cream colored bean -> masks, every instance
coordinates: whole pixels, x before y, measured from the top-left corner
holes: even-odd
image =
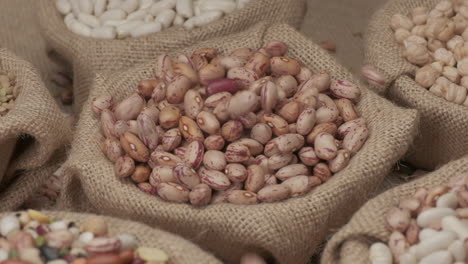
[[[439,232],[435,230],[430,228],[424,228],[426,229],[422,229],[419,234],[419,240],[422,241],[426,240],[434,236]]]
[[[216,10],[214,11],[208,11],[201,14],[197,16],[192,17],[186,21],[184,23],[184,27],[187,29],[194,29],[192,28],[196,26],[199,27],[208,24],[217,20],[221,18],[223,14],[223,12]]]
[[[72,8],[72,7],[69,0],[57,0],[56,3],[56,7],[59,12],[63,15],[66,15],[71,12]]]
[[[193,16],[193,1],[191,0],[177,0],[176,5],[176,10],[178,14],[185,18],[189,18]]]
[[[137,118],[137,122],[138,126],[139,136],[142,141],[151,151],[155,149],[158,145],[159,141],[159,136],[163,135],[159,135],[156,127],[156,123],[154,122],[154,118],[153,118],[146,113],[145,112],[141,112],[138,116]]]
[[[262,167],[258,165],[252,165],[247,168],[247,178],[244,187],[247,190],[255,193],[259,191],[265,184],[265,175],[264,171]]]
[[[204,153],[203,164],[207,169],[213,170],[217,170],[221,171],[225,169],[226,165],[226,161],[223,152],[215,150],[210,150]]]
[[[228,105],[227,110],[229,114],[232,119],[236,119],[242,116],[251,112],[257,107],[259,100],[257,95],[250,91],[240,91],[230,98]]]
[[[272,137],[272,131],[270,127],[266,124],[261,123],[257,124],[251,129],[251,132],[250,137],[255,140],[263,144],[266,144]]]
[[[369,130],[365,127],[358,127],[353,131],[349,131],[351,132],[347,133],[343,140],[342,145],[343,148],[349,150],[351,154],[352,155],[358,152],[364,144],[365,143],[369,133]]]
[[[290,194],[291,194],[291,190],[288,186],[280,184],[275,184],[277,185],[269,185],[264,187],[260,190],[258,192],[258,199],[263,202],[274,202],[283,200],[289,198]]]
[[[289,123],[296,122],[299,116],[303,110],[305,105],[300,102],[296,101],[289,101],[280,108],[277,112],[278,116],[279,115]],[[314,118],[314,125],[315,123],[315,116]],[[315,115],[315,110],[314,113]]]
[[[279,153],[268,158],[268,168],[271,170],[277,170],[282,168],[288,165],[292,159],[293,158],[293,154],[291,153]]]
[[[134,12],[133,12],[128,15],[126,19],[129,21],[144,21],[144,20],[147,15],[147,14],[146,10],[138,10]]]
[[[306,175],[310,174],[308,169],[305,165],[301,164],[293,164],[284,167],[277,171],[275,175],[279,180],[284,181],[290,178],[300,175]]]
[[[372,264],[392,264],[393,262],[392,254],[391,254],[390,250],[386,244],[382,243],[378,242],[380,243],[375,243],[370,247],[369,252],[369,257],[371,261]]]
[[[352,102],[350,100],[346,99],[339,99],[334,101],[337,107],[341,117],[342,117],[344,122],[346,122],[354,120],[359,118],[359,115],[356,108]]]
[[[436,207],[442,207],[456,209],[458,205],[458,202],[456,194],[452,192],[447,192],[449,193],[444,194],[437,199],[436,203]]]
[[[185,187],[189,189],[193,189],[193,188],[201,183],[200,177],[199,176],[196,171],[186,164],[180,163],[173,168],[173,171],[174,175],[180,184]]]
[[[434,252],[427,256],[421,259],[422,260],[418,263],[421,264],[430,264],[434,263],[443,264],[448,264],[452,263],[453,259],[453,258],[449,251],[443,250],[442,251],[438,251]]]
[[[165,166],[169,166],[173,167],[177,165],[176,164],[183,162],[183,160],[177,156],[171,153],[157,149],[151,153],[150,161],[156,164]]]
[[[101,22],[109,21],[122,20],[126,18],[126,12],[120,9],[111,9],[113,10],[109,10],[103,13],[100,17]]]
[[[164,200],[172,202],[180,203],[184,203],[189,201],[189,190],[180,185],[179,185],[175,183],[161,183],[157,185],[157,192],[159,196],[160,197]]]
[[[290,193],[291,197],[295,197],[303,195],[307,193],[311,190],[311,186],[309,184],[309,177],[301,175],[302,176],[295,176],[287,179],[280,184],[286,186],[290,189],[291,195]]]
[[[319,102],[319,107],[316,112],[316,121],[318,124],[323,123],[335,122],[339,116],[339,112],[337,107],[335,103],[331,98],[324,94],[318,94],[317,98]]]
[[[226,175],[221,172],[213,170],[209,170],[203,167],[201,167],[199,171],[199,176],[200,174],[201,181],[209,186],[213,189],[218,191],[222,191],[226,190],[231,186],[231,182],[229,180]]]
[[[127,13],[129,14],[135,11],[139,6],[139,0],[125,0],[120,7],[123,10]]]
[[[288,122],[281,117],[281,116],[274,114],[264,114],[263,117],[264,122],[271,128],[273,133],[278,137],[287,134],[289,131]]]
[[[119,120],[124,120],[128,121],[129,120],[136,119],[139,114],[143,108],[145,103],[144,99],[139,95],[135,93],[131,96],[125,99],[118,104],[116,106],[114,111],[116,119]]]
[[[94,11],[94,15],[98,17],[99,17],[105,12],[106,8],[106,4],[107,0],[95,0],[94,3],[94,8],[93,6]]]
[[[216,11],[221,11],[227,14],[233,12],[237,7],[235,1],[227,0],[203,0],[205,1],[201,1],[201,3],[199,7],[201,12]]]
[[[349,150],[345,149],[340,149],[342,150],[338,150],[336,157],[333,159],[328,161],[329,169],[330,167],[331,172],[336,173],[344,169],[349,163],[351,156],[351,154]]]
[[[150,175],[149,181],[152,186],[156,186],[160,183],[165,182],[178,182],[177,178],[175,176],[172,166],[167,166],[159,165],[154,167],[151,174]]]
[[[434,251],[447,249],[452,242],[455,241],[456,237],[455,233],[447,231],[441,231],[432,237],[422,241],[418,244],[416,246],[416,256],[419,260],[429,255]]]
[[[212,197],[212,192],[211,188],[207,185],[203,183],[196,185],[192,190],[189,195],[190,202],[192,205],[201,206],[208,205]]]
[[[193,90],[189,90],[185,93],[183,101],[185,113],[189,118],[195,119],[197,116],[201,111],[203,107],[203,100],[201,96],[198,91]],[[168,92],[170,90],[169,89],[170,85],[168,88]]]
[[[177,0],[163,0],[158,2],[157,2],[152,5],[149,12],[150,13],[155,16],[156,16],[161,12],[168,9],[173,9],[177,6],[176,5]]]
[[[114,39],[117,35],[116,31],[114,27],[107,26],[103,26],[101,27],[97,27],[93,29],[92,28],[91,34],[90,36],[94,38],[103,39]]]
[[[441,221],[443,217],[450,215],[455,215],[455,211],[453,209],[449,208],[431,208],[419,214],[417,218],[418,225],[423,228],[429,227],[433,222],[437,221]]]
[[[326,160],[331,160],[335,158],[338,150],[333,136],[327,133],[320,133],[316,138],[314,143],[314,147],[316,155],[320,158]]]
[[[257,195],[254,193],[249,191],[239,190],[234,190],[228,193],[227,200],[230,203],[240,205],[248,205],[257,204],[258,202]]]
[[[463,241],[461,240],[455,240],[448,248],[448,250],[452,255],[454,257],[454,261],[464,262],[466,258],[467,255],[465,251],[465,246]]]
[[[200,129],[207,133],[212,135],[215,134],[219,133],[220,129],[220,124],[218,120],[215,115],[209,112],[205,111],[201,111],[197,116],[196,120],[198,125]]]
[[[458,238],[463,240],[467,238],[468,238],[468,227],[459,219],[455,216],[451,215],[442,218],[441,223],[442,229],[445,231],[451,231],[457,234]]]
[[[91,14],[93,11],[93,5],[92,0],[79,0],[79,5],[80,11],[87,14]]]
[[[91,36],[91,28],[84,24],[75,20],[71,20],[69,23],[69,24],[68,28],[74,33],[82,36],[89,37]]]
[[[160,32],[162,28],[162,26],[160,23],[156,22],[154,22],[150,23],[142,24],[132,29],[130,33],[132,37],[139,37],[150,34]]]
[[[303,110],[302,112],[299,116],[297,120],[297,125],[296,129],[298,134],[305,135],[309,134],[312,130],[315,124],[316,117],[316,113],[314,109],[310,108]]]
[[[173,22],[176,15],[176,13],[174,10],[170,9],[166,9],[158,13],[158,14],[155,19],[156,24],[157,23],[160,23],[163,27],[164,28],[168,28],[172,23]]]

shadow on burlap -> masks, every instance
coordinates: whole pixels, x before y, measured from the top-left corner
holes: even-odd
[[[0,118],[0,147],[1,151],[0,160],[0,197],[4,197],[18,176],[29,183],[25,185],[17,186],[17,190],[25,194],[33,191],[33,186],[40,184],[42,177],[34,175],[36,172],[40,173],[56,151],[71,141],[71,130],[70,125],[45,87],[36,69],[30,64],[5,49],[0,49],[0,71],[11,73],[16,77],[16,84],[21,90],[15,102],[16,106],[4,116]],[[19,153],[11,159],[15,144],[29,136],[34,139]],[[16,209],[6,204],[19,204],[22,195],[12,195],[11,200],[3,199],[0,208],[9,209]]]
[[[387,230],[384,217],[390,208],[398,205],[400,200],[412,196],[417,188],[422,187],[429,187],[441,184],[446,184],[451,177],[468,172],[468,155],[458,160],[450,162],[439,169],[415,180],[389,190],[369,201],[353,216],[349,223],[342,228],[339,232],[335,234],[329,242],[323,254],[321,263],[328,264],[342,263],[347,264],[361,263],[370,264],[369,255],[369,247],[375,242],[380,241],[387,242],[391,233]]]
[[[115,176],[113,164],[107,160],[99,147],[103,138],[100,132],[98,119],[94,115],[90,108],[91,98],[99,95],[112,94],[118,101],[131,94],[140,80],[153,76],[153,63],[145,63],[126,71],[117,73],[107,78],[100,76],[95,80],[91,94],[82,111],[70,157],[65,166],[65,190],[59,201],[60,207],[76,210],[85,210],[96,211],[137,220],[179,234],[211,251],[229,263],[238,263],[240,256],[248,250],[271,254],[281,263],[307,263],[320,244],[333,229],[345,223],[354,211],[358,209],[375,190],[396,161],[405,153],[416,132],[418,117],[417,111],[399,108],[370,91],[334,60],[330,55],[289,26],[285,25],[269,25],[261,23],[244,32],[211,40],[180,51],[188,53],[203,47],[214,47],[225,53],[239,47],[247,47],[258,48],[273,40],[285,41],[289,46],[289,55],[300,59],[315,72],[329,71],[335,79],[347,79],[355,82],[361,87],[362,95],[358,108],[368,122],[370,137],[362,149],[351,161],[349,166],[330,180],[305,196],[276,203],[245,206],[226,204],[213,205],[203,208],[198,208],[185,204],[169,203],[141,192],[136,186],[128,181],[121,181]]]
[[[215,257],[199,248],[199,247],[180,237],[158,229],[152,228],[146,225],[139,223],[107,216],[103,216],[108,226],[110,235],[116,235],[124,233],[130,234],[137,237],[138,245],[140,247],[146,247],[159,248],[168,254],[169,258],[168,264],[191,264],[195,263],[212,264],[222,264]],[[72,221],[80,225],[84,223],[88,219],[96,216],[92,214],[55,211],[42,211],[47,215],[54,218]],[[0,213],[0,218],[13,213],[12,212]]]
[[[378,93],[387,93],[388,97],[402,106],[418,110],[421,114],[420,133],[416,139],[407,156],[407,160],[418,168],[432,169],[464,155],[468,153],[468,141],[464,139],[468,138],[468,108],[448,101],[434,95],[426,89],[416,84],[413,77],[417,68],[402,57],[402,47],[395,41],[393,32],[389,25],[392,16],[397,13],[408,15],[412,8],[420,6],[431,8],[439,1],[435,0],[391,0],[373,15],[369,25],[365,43],[365,58],[366,62],[376,67],[385,77],[385,87],[373,87]]]
[[[103,40],[83,37],[73,33],[67,29],[63,21],[63,16],[55,9],[55,0],[38,0],[38,14],[43,34],[48,44],[67,60],[73,67],[74,82],[75,110],[79,110],[88,97],[90,87],[96,73],[109,73],[126,69],[137,64],[150,60],[160,54],[192,45],[198,42],[211,39],[220,36],[224,36],[244,30],[258,22],[277,23],[288,23],[298,28],[302,22],[306,9],[306,0],[255,0],[244,8],[227,15],[220,20],[192,30],[187,30],[180,26],[174,27],[148,36],[121,40]]]

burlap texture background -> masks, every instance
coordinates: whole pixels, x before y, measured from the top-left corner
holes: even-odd
[[[420,133],[416,139],[407,156],[408,161],[419,168],[431,169],[458,158],[468,153],[468,142],[464,139],[468,137],[468,108],[447,101],[442,98],[438,98],[424,88],[416,84],[413,77],[417,67],[406,61],[401,54],[402,49],[394,39],[393,33],[389,25],[392,15],[398,13],[408,15],[411,9],[418,6],[424,6],[432,8],[439,0],[391,0],[373,15],[367,31],[365,45],[365,61],[374,66],[385,76],[386,84],[383,88],[373,87],[380,93],[387,93],[390,99],[402,106],[419,110],[421,117]]]
[[[379,241],[387,242],[391,233],[386,229],[384,216],[392,206],[397,206],[400,200],[411,196],[418,187],[429,187],[440,184],[447,183],[448,179],[459,174],[468,172],[468,156],[464,156],[463,158],[449,163],[437,170],[409,183],[404,184],[387,191],[366,203],[339,232],[335,234],[329,242],[323,254],[321,263],[328,264],[341,263],[345,264],[358,263],[370,263],[369,258],[369,248],[372,243]]]
[[[38,72],[31,64],[19,58],[15,55],[5,49],[0,49],[0,71],[12,73],[16,76],[16,83],[20,90],[19,96],[16,100],[16,106],[6,115],[0,118],[0,147],[1,151],[0,160],[3,169],[0,172],[0,180],[2,185],[8,184],[11,177],[2,179],[6,172],[6,168],[5,164],[9,164],[8,174],[13,176],[18,173],[25,177],[25,175],[33,175],[35,170],[45,165],[50,159],[54,152],[63,146],[71,140],[71,131],[70,126],[56,104],[41,80]],[[14,158],[9,163],[9,158],[14,148],[10,147],[17,141],[23,139],[26,135],[34,138],[31,144],[26,147],[24,151]],[[36,178],[32,176],[28,179],[33,182]]]
[[[99,125],[89,106],[93,97],[104,94],[113,94],[119,101],[130,94],[139,80],[152,76],[152,63],[142,64],[128,71],[116,73],[110,78],[98,78],[95,82],[90,97],[83,109],[69,159],[65,166],[66,183],[60,206],[77,210],[93,210],[138,220],[179,234],[210,250],[230,263],[237,263],[243,252],[254,249],[260,252],[269,252],[281,263],[307,263],[310,257],[332,229],[346,222],[353,212],[363,204],[371,193],[376,189],[397,159],[404,154],[416,133],[418,117],[416,111],[399,108],[368,90],[328,54],[288,25],[276,25],[272,26],[262,23],[244,32],[198,44],[179,52],[189,52],[202,47],[216,47],[223,53],[239,47],[260,47],[272,40],[286,41],[290,49],[289,55],[300,59],[314,71],[330,71],[334,78],[347,79],[357,82],[362,87],[362,99],[358,107],[363,116],[368,120],[371,135],[364,147],[352,160],[348,168],[334,176],[331,180],[306,196],[277,203],[248,206],[239,206],[228,204],[215,205],[204,208],[195,208],[191,206],[164,202],[141,192],[132,183],[118,180],[114,175],[113,166],[105,157],[99,147],[102,137],[99,131]]]
[[[211,255],[190,242],[176,235],[171,234],[161,230],[153,228],[143,224],[127,220],[124,220],[108,216],[103,216],[108,224],[110,234],[118,234],[125,233],[135,235],[138,241],[138,246],[158,248],[166,252],[169,256],[169,260],[168,264],[191,264],[195,263],[212,264],[221,264],[221,262]],[[55,218],[73,221],[79,225],[95,215],[83,213],[77,213],[58,211],[42,211],[46,214]],[[2,217],[13,213],[10,212],[0,213],[0,217]]]
[[[306,10],[306,0],[255,0],[244,8],[227,15],[218,21],[205,26],[191,30],[186,30],[182,27],[175,27],[144,37],[121,40],[104,40],[82,37],[73,33],[66,28],[61,14],[57,11],[53,0],[38,0],[38,14],[43,34],[48,44],[67,60],[73,67],[75,110],[79,110],[88,97],[90,87],[95,74],[101,72],[113,72],[126,69],[138,63],[144,62],[161,53],[186,47],[201,41],[211,39],[218,36],[222,36],[241,31],[261,21],[273,23],[288,23],[296,27],[300,26]]]

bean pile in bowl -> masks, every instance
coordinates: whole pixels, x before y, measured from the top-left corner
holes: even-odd
[[[92,109],[100,118],[101,131],[105,138],[102,147],[107,158],[115,164],[115,174],[121,178],[129,178],[143,191],[167,201],[190,204],[199,206],[223,202],[244,205],[278,201],[306,194],[315,187],[325,182],[334,174],[344,169],[366,141],[369,132],[364,119],[360,117],[355,105],[360,100],[360,89],[354,84],[345,80],[332,80],[327,72],[314,73],[299,61],[286,55],[288,48],[285,43],[274,41],[259,49],[238,48],[223,56],[214,48],[204,48],[187,55],[170,56],[162,55],[157,58],[153,79],[141,80],[135,92],[117,104],[112,96],[104,95],[93,100]]]

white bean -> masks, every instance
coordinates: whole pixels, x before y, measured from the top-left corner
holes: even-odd
[[[174,25],[183,25],[185,21],[184,18],[179,15],[176,15],[173,22]]]
[[[69,0],[57,0],[56,3],[56,7],[61,14],[66,15],[70,12],[71,12],[72,8],[71,4],[70,4]]]
[[[72,10],[73,13],[76,18],[80,12],[80,5],[78,1],[76,0],[74,1],[70,1],[71,6]]]
[[[114,39],[116,36],[116,32],[115,27],[109,26],[102,26],[104,27],[100,27],[94,28],[91,32],[91,37],[105,39]]]
[[[109,10],[115,9],[119,9],[122,4],[123,4],[123,0],[110,0],[108,5],[107,8]]]
[[[69,29],[76,34],[83,35],[81,36],[89,37],[91,34],[91,28],[84,24],[76,20],[72,20],[69,25]]]
[[[131,31],[131,36],[134,37],[138,37],[153,33],[160,32],[162,28],[162,26],[161,24],[157,22],[152,22],[154,23],[149,23],[141,25],[135,28]]]
[[[237,7],[235,2],[228,0],[207,0],[200,4],[200,9],[202,13],[204,13],[210,11],[221,11],[227,14],[233,12],[236,8]]]
[[[105,12],[106,8],[106,1],[108,0],[95,0],[94,5],[94,15],[98,17],[99,17]]]
[[[159,13],[155,19],[155,22],[159,22],[164,28],[168,28],[172,23],[173,22],[176,15],[176,13],[174,10],[170,9],[167,9]]]
[[[464,225],[456,216],[447,216],[442,219],[441,224],[443,230],[447,231],[451,231],[457,234],[458,238],[463,240],[468,237],[468,226]]]
[[[79,7],[81,12],[88,14],[92,14],[94,8],[91,0],[79,0]]]
[[[204,13],[203,13],[199,16],[193,17],[187,20],[184,24],[184,26],[188,29],[193,28],[193,26],[202,26],[217,20],[221,18],[223,14],[221,11],[209,11]]]
[[[156,16],[161,12],[167,9],[174,9],[176,5],[176,1],[178,0],[163,0],[161,1],[156,3],[151,6],[149,13],[155,16]]]
[[[114,26],[116,27],[123,24],[127,22],[127,20],[109,20],[104,22],[103,21],[103,25],[108,26]]]
[[[420,227],[424,228],[429,227],[431,223],[438,221],[439,221],[444,217],[450,215],[455,215],[455,211],[453,209],[449,208],[432,208],[425,211],[418,215],[417,219],[417,223]]]
[[[145,9],[149,8],[153,5],[154,1],[152,0],[140,0],[140,5],[139,9],[142,10],[140,9]]]
[[[419,263],[420,264],[436,264],[434,263],[441,264],[451,264],[453,260],[453,258],[449,251],[443,250],[445,251],[438,251],[431,254],[423,258]]]
[[[386,244],[378,242],[379,243],[374,243],[370,248],[369,256],[372,264],[392,264],[393,260],[391,252],[389,248]]]
[[[145,16],[144,21],[145,23],[154,22],[154,17],[150,14],[149,14]]]
[[[455,260],[455,261],[459,261],[462,262],[466,259],[466,255],[464,243],[462,240],[456,240],[448,247],[448,251],[452,254]]]
[[[120,8],[128,13],[132,13],[133,12],[138,8],[139,4],[138,0],[125,0],[121,6]]]
[[[129,21],[116,27],[117,34],[119,38],[128,37],[133,29],[140,26],[144,24],[144,22],[142,21]]]
[[[79,21],[84,24],[90,27],[95,28],[100,26],[100,22],[99,19],[92,15],[84,13],[80,13],[78,16],[78,21]]]
[[[145,18],[147,14],[146,10],[139,10],[137,11],[136,11],[132,13],[131,13],[127,16],[127,20],[144,20],[144,18]]]
[[[421,230],[419,234],[419,240],[422,241],[427,239],[437,234],[439,232],[435,230],[430,228],[426,228],[422,230]]]
[[[407,252],[402,255],[401,255],[399,260],[400,262],[400,264],[417,264],[417,258],[412,254],[408,252]]]
[[[448,231],[443,231],[439,232],[434,236],[425,240],[420,242],[416,247],[416,258],[421,259],[435,251],[447,249],[450,244],[456,239],[456,234],[452,232]]]
[[[456,209],[456,208],[458,205],[458,200],[456,194],[453,192],[449,192],[439,197],[436,202],[436,207],[442,207]]]
[[[69,13],[69,14],[65,16],[64,21],[65,24],[69,29],[71,22],[76,21],[75,17],[73,13]]]
[[[191,0],[177,0],[176,6],[176,10],[178,14],[179,15],[186,18],[189,18],[193,16],[193,1]]]
[[[126,18],[126,12],[120,9],[113,9],[105,12],[100,16],[100,20],[103,22],[111,20],[122,20]]]

